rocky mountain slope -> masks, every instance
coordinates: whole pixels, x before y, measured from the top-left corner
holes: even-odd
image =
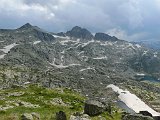
[[[56,33],[51,33],[41,29],[36,26],[33,26],[28,23],[17,29],[12,30],[0,29],[0,79],[1,89],[8,88],[16,86],[20,86],[28,82],[31,83],[39,83],[43,86],[52,88],[59,87],[66,87],[74,89],[79,92],[81,92],[85,95],[91,98],[100,99],[103,101],[109,99],[106,87],[109,84],[114,84],[123,88],[128,88],[133,92],[137,94],[149,104],[153,105],[152,107],[159,111],[160,107],[158,105],[152,104],[160,98],[160,89],[159,85],[145,82],[141,82],[141,78],[145,76],[152,76],[158,80],[160,77],[160,52],[158,51],[149,49],[138,44],[134,44],[126,41],[120,40],[114,36],[110,36],[104,33],[96,33],[94,37],[87,29],[83,28],[77,26],[66,32]],[[145,91],[147,91],[149,95],[148,97],[141,96],[139,95]],[[152,101],[147,99],[151,99],[151,95],[153,97]]]

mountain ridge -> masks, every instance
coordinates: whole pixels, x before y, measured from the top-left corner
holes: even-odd
[[[83,30],[83,28],[76,28],[77,30],[69,32],[67,36],[65,32],[61,33],[55,33],[47,32],[41,29],[28,29],[28,27],[23,27],[26,29],[5,30],[7,31],[0,30],[0,75],[1,89],[13,87],[16,85],[22,85],[26,82],[34,83],[38,83],[45,87],[53,88],[58,87],[65,87],[74,89],[81,92],[85,95],[94,98],[102,99],[103,98],[107,99],[107,95],[106,86],[109,84],[114,84],[118,86],[130,89],[135,92],[137,92],[136,90],[148,91],[155,94],[155,99],[153,100],[159,99],[158,95],[160,92],[159,86],[145,82],[142,82],[142,78],[148,76],[152,76],[159,80],[160,76],[160,54],[159,52],[142,46],[136,43],[132,43],[125,41],[119,39],[108,35],[104,33],[100,33],[100,37],[99,35],[95,40],[95,36],[87,37],[92,35],[88,30]],[[147,97],[139,96],[143,99],[147,101],[146,99]],[[159,108],[152,106],[158,110]],[[30,27],[32,28],[32,26],[26,25]]]

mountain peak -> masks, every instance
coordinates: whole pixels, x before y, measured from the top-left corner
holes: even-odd
[[[107,34],[103,33],[96,33],[94,39],[96,40],[109,41],[117,41],[119,39],[114,36],[111,36]]]
[[[32,28],[33,26],[29,23],[28,23],[24,24],[24,25],[19,28],[21,29]]]
[[[84,28],[78,27],[80,26],[76,26],[74,27],[69,31],[67,31],[66,35],[72,37],[84,39],[88,39],[89,40],[93,39],[93,34],[92,36],[91,32]]]
[[[82,28],[78,26],[76,26],[71,29],[73,30],[82,30]]]

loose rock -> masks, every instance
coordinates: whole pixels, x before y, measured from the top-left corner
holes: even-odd
[[[22,120],[33,120],[33,116],[32,115],[28,113],[25,113],[21,116]]]
[[[86,100],[84,111],[84,113],[89,115],[90,116],[95,116],[100,114],[106,110],[106,109],[105,105],[98,101],[92,100],[88,100],[87,102]]]
[[[56,120],[67,120],[67,118],[65,112],[61,111],[60,110],[57,114],[56,112]]]
[[[153,118],[149,116],[145,116],[138,114],[127,114],[129,115],[125,115],[122,119],[123,120],[155,120]]]

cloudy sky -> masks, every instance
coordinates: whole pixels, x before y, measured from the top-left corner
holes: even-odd
[[[87,28],[89,30],[93,33],[98,32],[104,32],[109,34],[114,35],[122,39],[133,41],[134,40],[160,40],[160,0],[0,0],[0,28],[16,28],[28,22],[32,24],[40,27],[49,31],[57,32],[64,31],[71,29],[72,27],[76,25]]]

